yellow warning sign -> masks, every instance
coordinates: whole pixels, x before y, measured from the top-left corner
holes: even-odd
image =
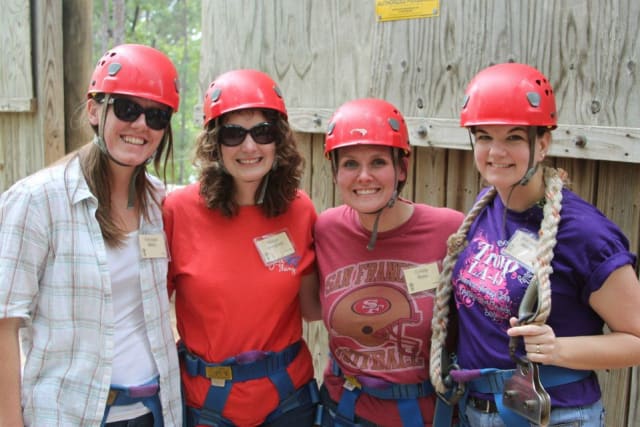
[[[378,21],[387,21],[420,18],[439,16],[439,0],[376,0],[376,14]]]

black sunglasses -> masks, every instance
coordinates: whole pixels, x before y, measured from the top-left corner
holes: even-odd
[[[253,140],[258,144],[269,144],[277,141],[279,134],[277,129],[274,123],[264,122],[256,125],[249,129],[247,129],[241,126],[232,124],[222,126],[218,133],[218,142],[223,145],[232,147],[242,144],[245,139],[247,134],[250,134]]]
[[[116,117],[121,120],[127,122],[134,122],[141,114],[145,114],[145,122],[148,127],[155,130],[163,130],[169,125],[171,117],[171,110],[156,108],[144,108],[139,104],[132,100],[127,98],[110,98],[108,103],[113,105],[113,110]]]

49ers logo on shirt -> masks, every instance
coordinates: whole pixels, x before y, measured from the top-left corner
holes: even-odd
[[[389,300],[385,298],[379,297],[371,298],[373,297],[367,297],[354,302],[351,308],[354,313],[362,315],[377,315],[382,314],[386,312],[391,309],[391,304]]]

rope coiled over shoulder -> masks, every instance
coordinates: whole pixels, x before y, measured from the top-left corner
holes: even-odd
[[[465,218],[458,231],[449,237],[447,244],[447,254],[443,261],[443,265],[435,295],[432,323],[432,337],[430,357],[430,377],[436,391],[443,394],[447,392],[447,388],[443,381],[443,374],[449,366],[442,366],[449,361],[441,360],[446,340],[449,321],[450,302],[452,290],[452,272],[459,255],[466,246],[469,229],[479,214],[495,197],[497,193],[496,188],[491,188],[485,195],[476,202]],[[538,309],[536,315],[531,321],[537,323],[545,323],[550,313],[551,305],[551,299],[550,276],[552,272],[551,264],[560,216],[562,197],[562,188],[567,178],[566,171],[549,168],[544,168],[545,194],[545,204],[543,208],[543,219],[541,223],[534,267],[538,289]]]

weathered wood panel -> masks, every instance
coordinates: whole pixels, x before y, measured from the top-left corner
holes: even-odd
[[[11,30],[3,33],[12,33],[14,26],[17,30],[23,26],[32,31],[33,51],[29,40],[25,45],[14,46],[8,45],[3,48],[14,48],[22,51],[9,54],[7,58],[18,58],[25,53],[29,55],[29,77],[33,71],[34,80],[28,86],[35,91],[34,109],[23,112],[0,112],[0,191],[3,191],[19,179],[32,173],[61,157],[65,153],[64,144],[64,107],[62,22],[62,0],[49,0],[36,2],[10,1],[12,15],[2,15],[2,19],[21,19],[20,23],[4,21]],[[20,84],[22,77],[12,76],[9,85]],[[21,12],[30,5],[32,13],[23,17]],[[3,67],[11,62],[4,59]],[[20,15],[16,15],[17,11],[16,7],[20,9]],[[33,91],[27,96],[34,97]]]
[[[327,0],[325,10],[315,14],[305,37],[289,34],[286,44],[311,56],[329,46],[333,49],[331,55],[318,55],[318,60],[308,65],[304,73],[291,76],[290,67],[269,68],[269,52],[252,61],[244,57],[244,66],[254,66],[277,72],[288,100],[294,126],[302,132],[322,131],[333,108],[352,97],[374,96],[385,98],[398,106],[408,119],[413,135],[420,126],[430,129],[427,137],[413,139],[414,144],[448,148],[465,148],[467,137],[458,127],[457,117],[465,86],[478,70],[492,63],[512,60],[530,63],[544,71],[554,85],[557,94],[561,125],[556,135],[552,155],[640,163],[640,88],[637,77],[637,63],[640,56],[640,33],[632,29],[640,16],[640,3],[627,0],[604,2],[589,0],[570,2],[539,1],[477,0],[469,2],[443,2],[440,17],[412,20],[376,23],[372,3],[352,0],[346,7]],[[266,18],[283,32],[297,27],[292,22],[306,21],[310,18],[283,13]],[[361,32],[355,41],[343,38],[342,27],[357,28],[367,21],[374,32]],[[342,7],[340,19],[327,22],[334,7]],[[575,137],[583,137],[588,142],[584,147],[574,144]],[[315,27],[324,27],[322,38],[316,39]],[[218,59],[210,63],[223,68],[226,61]],[[362,67],[362,60],[372,60],[369,69]],[[281,9],[291,10],[287,1],[281,1]],[[307,47],[308,40],[317,42]]]
[[[628,398],[630,405],[628,416],[628,427],[640,427],[640,406],[637,404],[640,400],[640,370],[637,366],[632,369],[630,388],[630,392]]]
[[[33,112],[35,107],[33,85],[31,30],[30,3],[22,0],[5,0],[2,5],[2,12],[0,16],[0,28],[4,29],[0,34],[0,55],[2,59],[0,67],[0,112]]]
[[[371,85],[377,94],[395,103],[409,116],[443,118],[457,117],[464,89],[476,72],[492,63],[511,61],[525,62],[538,67],[550,78],[559,99],[560,122],[605,126],[638,127],[640,114],[640,89],[636,69],[640,51],[640,34],[636,29],[640,14],[640,3],[633,0],[602,1],[586,0],[567,2],[532,0],[514,2],[509,0],[442,1],[439,17],[376,24]],[[361,12],[354,20],[372,20],[373,9],[362,4]]]
[[[330,162],[324,156],[324,136],[317,134],[306,134],[311,136],[311,148],[309,153],[307,171],[311,177],[311,186],[307,190],[311,197],[318,213],[339,203],[336,196]],[[315,377],[321,382],[323,372],[327,365],[328,355],[328,340],[327,331],[322,321],[315,321],[309,323],[305,322],[305,338],[309,346],[313,358]]]
[[[596,198],[593,202],[598,208],[623,229],[630,240],[631,247],[636,249],[638,255],[640,246],[640,167],[636,165],[607,162],[602,162],[599,167],[598,182]],[[628,399],[633,392],[637,393],[638,370],[635,370],[635,380],[631,377],[633,373],[631,369],[621,369],[598,373],[605,390],[604,397],[605,406],[610,409],[615,406],[616,412],[610,411],[607,415],[607,425],[636,425],[640,420],[630,418],[628,414],[638,412],[638,399]],[[629,392],[631,386],[636,383],[636,390]]]
[[[65,129],[65,152],[70,152],[79,148],[93,137],[93,131],[89,125],[86,113],[86,94],[90,76],[95,65],[92,59],[92,20],[93,10],[92,3],[85,0],[63,0],[63,25],[65,30],[63,36],[64,50],[63,54],[64,60],[64,95]]]
[[[640,128],[589,126],[578,124],[560,124],[554,134],[554,142],[550,149],[549,155],[577,159],[607,160],[631,163],[640,163]],[[469,150],[469,136],[466,130],[460,127],[459,119],[443,119],[407,116],[404,112],[409,130],[412,145],[461,150]],[[295,129],[301,132],[323,132],[334,110],[322,108],[288,108],[290,121]]]
[[[36,66],[35,70],[38,77],[37,96],[38,113],[37,118],[38,128],[42,133],[38,139],[40,144],[44,143],[44,165],[48,165],[65,155],[65,128],[64,99],[65,95],[64,84],[63,28],[62,5],[60,0],[35,1],[34,10],[34,17],[37,30],[35,38],[38,42],[35,50]]]
[[[252,0],[218,1],[203,2],[203,29],[200,82],[201,89],[205,87],[215,76],[230,69],[248,67],[267,71],[279,82],[284,92],[288,106],[335,106],[349,99],[366,94],[369,89],[370,60],[369,55],[374,27],[368,19],[354,20],[353,17],[362,12],[363,2],[329,0],[320,2],[314,1],[273,1],[265,2]],[[362,78],[343,78],[346,76],[358,76]]]
[[[233,68],[247,67],[261,69],[272,75],[283,88],[292,126],[306,139],[307,173],[303,182],[319,212],[338,203],[329,164],[322,156],[322,135],[332,112],[346,100],[369,96],[385,98],[399,107],[407,119],[414,148],[411,160],[413,166],[403,195],[416,201],[445,206],[468,211],[480,187],[466,133],[458,124],[459,107],[466,84],[478,70],[494,62],[521,61],[537,66],[549,77],[555,89],[560,113],[560,126],[554,134],[550,163],[568,170],[575,192],[600,208],[629,235],[633,251],[639,252],[640,206],[640,90],[636,67],[640,54],[640,33],[634,28],[640,19],[640,3],[632,0],[558,2],[551,0],[478,0],[441,2],[440,17],[379,23],[375,19],[374,4],[367,0],[327,0],[320,3],[309,0],[235,1],[212,0],[203,4],[203,38],[200,82],[202,91],[215,75]],[[619,370],[601,374],[608,413],[607,425],[636,425],[639,411],[637,404],[638,370]],[[311,324],[306,331],[316,362],[316,375],[327,342],[323,328]],[[575,144],[578,137],[586,141],[586,145]]]

